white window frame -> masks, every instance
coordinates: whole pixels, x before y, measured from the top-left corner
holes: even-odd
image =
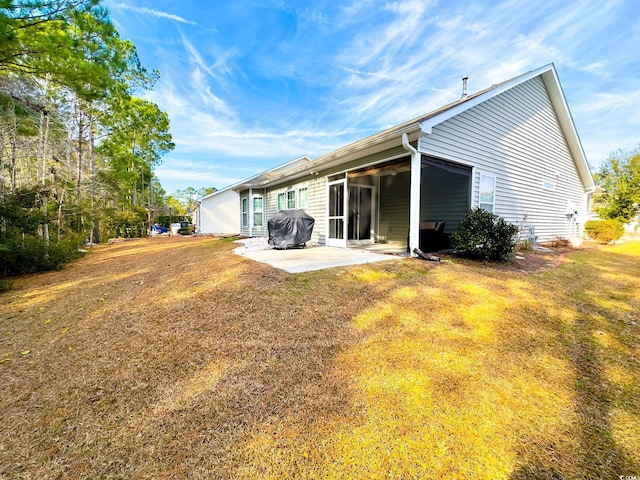
[[[308,185],[303,185],[296,188],[291,188],[278,192],[277,197],[277,210],[292,209],[304,209],[308,208],[309,200],[309,190]],[[300,195],[302,191],[306,191],[306,201],[301,201]]]
[[[252,219],[254,227],[264,227],[264,199],[263,195],[253,195],[252,201],[253,209],[253,215]],[[260,215],[260,221],[259,224],[256,220],[256,215]],[[260,200],[259,209],[256,204],[256,200]]]
[[[478,207],[487,211],[491,213],[495,213],[495,205],[497,181],[496,176],[493,174],[480,172],[479,176],[478,185],[479,188],[478,193]],[[493,188],[491,195],[491,201],[483,200],[483,178],[491,179]]]
[[[241,226],[244,227],[248,227],[249,209],[249,201],[248,197],[243,197],[241,200]]]
[[[287,209],[295,209],[296,207],[296,192],[293,188],[292,190],[288,190],[286,193],[286,203]]]
[[[286,191],[284,191],[277,194],[277,211],[286,209]]]
[[[303,187],[298,188],[296,193],[297,199],[297,208],[301,209],[305,209],[308,208],[309,192],[309,190],[307,186],[303,186]],[[301,199],[300,195],[303,190],[306,194],[306,198],[304,202]]]

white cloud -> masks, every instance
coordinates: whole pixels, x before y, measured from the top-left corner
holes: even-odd
[[[639,103],[636,84],[628,84],[628,93],[621,94],[625,82],[615,68],[624,61],[630,78],[638,63],[612,44],[621,41],[634,46],[637,29],[626,27],[623,33],[611,28],[618,8],[630,9],[628,3],[598,2],[594,0],[541,4],[525,0],[442,2],[431,0],[352,0],[345,6],[319,2],[280,6],[289,17],[296,12],[298,23],[283,29],[275,22],[266,29],[259,19],[242,16],[234,30],[228,30],[205,39],[204,32],[173,32],[173,37],[155,47],[166,64],[160,68],[163,75],[152,97],[170,115],[176,150],[170,158],[192,157],[196,163],[210,160],[228,165],[226,173],[242,162],[249,170],[241,178],[286,161],[303,155],[316,156],[430,111],[461,97],[461,76],[468,75],[470,94],[552,62],[559,69],[589,160],[630,143],[638,130],[640,113],[631,107]],[[616,37],[606,37],[607,28]]]
[[[387,62],[399,54],[401,50],[409,47],[419,41],[421,32],[426,26],[423,16],[430,3],[420,0],[385,5],[384,9],[396,14],[391,22],[384,26],[379,24],[374,35],[368,31],[360,35],[355,42],[356,48],[350,52],[345,60],[360,65],[365,65],[373,61],[378,62]]]
[[[627,122],[640,124],[640,112],[637,107],[640,102],[640,90],[621,93],[595,93],[589,96],[589,98],[576,105],[572,110],[579,112],[581,117],[591,119],[596,123],[601,124],[604,117],[613,112],[618,112],[622,113]]]
[[[167,12],[156,10],[144,7],[137,7],[122,3],[114,3],[113,6],[117,8],[133,11],[140,14],[149,15],[160,18],[164,18],[186,24],[197,25],[197,23],[186,19],[177,15],[172,14]]]
[[[316,24],[325,24],[329,23],[328,16],[323,12],[319,10],[315,9],[304,9],[300,14],[300,18],[305,22]]]
[[[188,170],[165,167],[161,165],[155,171],[156,176],[158,177],[163,185],[169,181],[175,182],[179,181],[191,184],[198,182],[204,183],[210,185],[219,185],[221,188],[236,183],[243,178],[247,178],[240,175],[236,176],[228,175],[228,173],[222,174],[205,169],[195,170]]]
[[[183,45],[187,51],[190,55],[190,61],[198,66],[203,70],[209,75],[214,78],[220,80],[223,78],[215,72],[211,67],[206,64],[203,58],[199,52],[191,42],[183,35],[181,35]]]
[[[594,62],[583,67],[578,68],[586,72],[597,76],[604,79],[608,79],[611,78],[611,71],[610,67],[606,63],[602,61],[597,61],[599,62]]]

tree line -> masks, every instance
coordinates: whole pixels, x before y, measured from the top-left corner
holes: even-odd
[[[132,43],[120,37],[100,0],[0,0],[0,275],[53,268],[76,255],[78,245],[87,242],[96,243],[111,236],[128,234],[144,227],[150,208],[165,205],[165,193],[152,171],[174,147],[167,114],[142,97],[145,90],[152,89],[159,76],[158,71],[144,69]]]
[[[609,219],[624,223],[640,222],[640,146],[636,149],[628,152],[620,150],[611,154],[608,158],[599,168],[595,175],[595,179],[599,189],[595,196],[596,211],[602,219]]]

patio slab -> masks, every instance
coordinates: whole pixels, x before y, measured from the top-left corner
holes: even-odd
[[[382,254],[354,248],[341,248],[321,246],[298,249],[277,250],[273,249],[250,251],[239,251],[234,253],[271,266],[289,273],[301,273],[329,268],[349,266],[384,261],[390,261],[402,258],[398,255]]]

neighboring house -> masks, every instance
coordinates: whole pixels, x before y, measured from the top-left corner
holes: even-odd
[[[199,207],[193,210],[192,219],[198,233],[231,234],[238,234],[240,231],[239,227],[240,209],[239,194],[232,187],[228,187],[205,196],[198,200]]]
[[[469,208],[481,207],[501,216],[511,223],[526,224],[541,242],[581,235],[589,195],[595,186],[554,66],[551,64],[463,98],[430,113],[345,146],[313,160],[303,157],[248,179],[233,186],[239,200],[238,230],[245,236],[267,235],[267,220],[279,209],[302,208],[316,219],[312,241],[331,246],[346,247],[353,244],[384,243],[409,244],[411,251],[419,245],[421,224],[444,224],[444,234],[451,234]]]

